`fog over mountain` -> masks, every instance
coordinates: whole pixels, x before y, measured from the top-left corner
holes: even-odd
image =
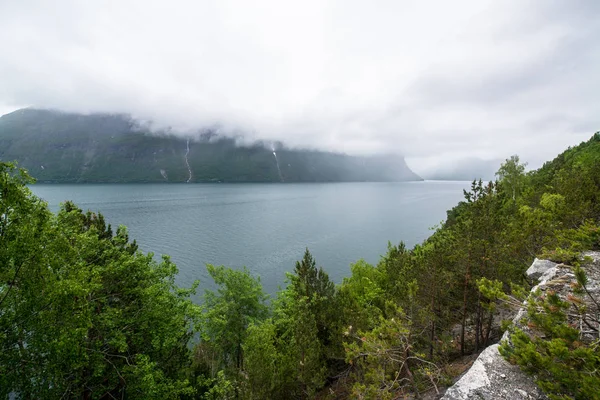
[[[586,139],[600,127],[600,73],[600,2],[593,0],[482,1],[478,0],[400,2],[394,1],[361,2],[336,0],[292,2],[261,0],[250,2],[232,0],[198,1],[109,0],[104,2],[23,0],[0,2],[0,115],[28,106],[76,112],[128,113],[158,129],[170,126],[181,132],[217,125],[223,134],[242,135],[248,140],[280,141],[289,146],[334,151],[358,155],[403,153],[410,167],[421,176],[441,176],[457,162],[469,170],[469,159],[502,160],[516,153],[533,168],[568,146]]]
[[[142,124],[126,115],[99,113],[86,115],[49,110],[40,110],[28,108],[15,111],[0,117],[0,160],[16,161],[25,168],[40,182],[67,183],[101,183],[166,182],[178,183],[253,182],[389,182],[423,180],[407,166],[403,157],[394,154],[365,156],[354,156],[330,152],[291,149],[278,142],[260,142],[248,143],[224,136],[211,129],[183,132],[170,129],[162,131],[149,131],[146,124]]]

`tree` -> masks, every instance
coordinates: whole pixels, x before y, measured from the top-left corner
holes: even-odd
[[[381,284],[385,289],[386,292],[397,300],[406,299],[408,294],[408,284],[416,277],[413,262],[414,261],[412,251],[406,248],[405,244],[401,242],[396,246],[391,245],[388,241],[388,249],[387,253],[380,261],[377,269],[385,276],[380,279]]]
[[[248,329],[248,334],[243,347],[245,355],[245,370],[247,374],[247,380],[244,386],[245,397],[251,399],[273,399],[283,397],[286,382],[293,381],[292,377],[293,371],[291,367],[285,364],[286,360],[279,345],[276,326],[270,318],[260,323],[251,324]]]
[[[217,291],[207,290],[204,297],[203,315],[202,340],[218,348],[218,364],[220,368],[233,369],[239,371],[243,370],[243,345],[247,335],[247,329],[250,324],[266,318],[268,309],[265,303],[267,296],[263,291],[259,278],[253,278],[247,269],[235,270],[220,266],[207,265],[207,270],[218,287]]]
[[[322,268],[317,269],[315,261],[307,248],[302,260],[296,263],[294,274],[288,274],[289,284],[285,289],[279,292],[274,304],[273,318],[272,322],[274,331],[267,331],[257,328],[253,329],[254,334],[272,332],[270,341],[274,346],[270,351],[277,355],[277,376],[271,393],[294,395],[303,398],[311,398],[324,385],[329,369],[328,362],[333,354],[341,353],[341,339],[336,333],[339,328],[339,310],[337,310],[337,295],[333,284]],[[261,359],[268,362],[252,349],[253,364],[259,363]],[[255,379],[257,375],[249,371],[250,378]],[[263,379],[261,386],[268,385]],[[263,378],[268,375],[262,374]]]
[[[555,292],[549,288],[543,295],[539,289],[527,300],[527,314],[528,326],[535,334],[530,335],[517,328],[513,328],[509,341],[503,342],[499,349],[501,354],[512,363],[520,366],[523,371],[535,376],[537,384],[553,399],[597,399],[600,388],[600,343],[598,339],[599,329],[600,301],[588,290],[588,279],[585,273],[579,266],[574,270],[577,283],[574,287],[574,293],[563,299]]]
[[[354,375],[356,381],[352,387],[353,398],[370,399],[388,399],[399,398],[410,392],[417,393],[424,389],[437,388],[437,383],[441,377],[441,371],[435,364],[425,359],[425,356],[416,352],[414,340],[415,333],[411,318],[404,313],[402,309],[390,304],[390,308],[394,310],[390,318],[382,318],[374,329],[365,332],[349,329],[343,334],[348,338],[345,343],[346,361],[353,367]]]
[[[319,325],[311,305],[309,298],[303,297],[291,304],[291,310],[295,321],[291,324],[289,354],[292,360],[296,360],[296,375],[302,397],[309,398],[313,398],[317,390],[323,387],[327,373],[327,360],[325,352],[327,348],[319,338]]]
[[[453,273],[449,271],[453,255],[455,239],[451,230],[439,230],[422,245],[416,245],[412,251],[413,265],[416,274],[413,281],[417,281],[416,277],[418,276],[419,288],[418,294],[419,306],[425,316],[424,326],[429,325],[428,350],[429,359],[434,360],[434,350],[440,350],[440,337],[448,327],[450,318],[450,297],[447,288],[453,285]],[[414,326],[418,321],[412,321]]]
[[[322,345],[327,346],[331,341],[337,315],[336,304],[337,300],[334,283],[329,278],[329,277],[321,267],[317,269],[315,261],[308,249],[306,249],[302,260],[296,262],[294,274],[289,276],[290,282],[289,288],[295,301],[304,301],[310,309],[313,314],[317,328],[317,335]]]
[[[524,173],[527,163],[520,163],[519,155],[513,155],[502,164],[496,174],[502,184],[506,186],[511,195],[513,202],[519,194],[523,187],[524,179]]]
[[[17,169],[15,164],[0,162],[0,307],[11,301],[11,296],[18,297],[19,283],[21,279],[26,279],[30,276],[23,270],[36,265],[35,259],[41,257],[42,246],[36,245],[46,233],[51,214],[47,209],[43,201],[36,199],[26,185],[35,182],[24,170]]]
[[[351,276],[344,279],[339,289],[339,300],[343,315],[344,324],[362,330],[372,329],[383,315],[385,307],[385,299],[391,290],[386,291],[382,286],[389,278],[381,270],[367,263],[363,260],[360,260],[355,263],[351,264]]]
[[[174,279],[177,269],[166,257],[161,263],[154,262],[152,255],[142,255],[128,239],[126,228],[120,227],[115,236],[99,214],[84,214],[71,203],[65,204],[56,216],[51,214],[44,203],[31,194],[24,185],[30,181],[24,172],[17,172],[13,166],[0,163],[0,215],[2,219],[0,255],[2,261],[0,277],[0,394],[5,397],[12,392],[24,398],[80,397],[86,399],[109,397],[148,398],[173,398],[194,392],[186,376],[190,358],[188,343],[197,323],[198,309],[188,298],[194,289],[184,290],[175,286]]]

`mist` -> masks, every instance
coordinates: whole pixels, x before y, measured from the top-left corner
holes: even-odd
[[[336,151],[355,155],[402,154],[416,174],[434,177],[458,164],[467,165],[473,158],[491,164],[517,153],[534,168],[568,146],[578,144],[600,129],[600,74],[596,73],[600,60],[600,3],[596,1],[504,1],[406,2],[310,1],[291,3],[263,0],[250,3],[239,1],[167,2],[127,0],[101,2],[25,0],[0,4],[0,115],[27,106],[85,113],[99,112],[126,113],[141,121],[151,121],[155,129],[172,128],[176,133],[218,126],[220,134],[238,137],[243,141],[281,142],[291,147]]]

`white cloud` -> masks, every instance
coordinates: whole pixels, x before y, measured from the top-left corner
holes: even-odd
[[[243,131],[256,138],[280,140],[294,146],[307,146],[355,153],[402,152],[417,171],[465,157],[501,160],[517,152],[535,167],[567,146],[588,138],[600,125],[600,75],[596,71],[600,61],[600,4],[596,1],[450,1],[315,1],[292,2],[272,0],[168,1],[111,0],[91,2],[72,0],[24,0],[0,4],[0,113],[21,104],[75,111],[129,112],[137,117],[179,127],[198,127],[215,124]]]

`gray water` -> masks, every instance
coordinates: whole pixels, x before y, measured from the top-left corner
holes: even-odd
[[[386,251],[388,241],[396,244],[403,240],[410,247],[432,234],[430,228],[445,219],[447,211],[463,198],[462,189],[469,187],[469,182],[449,182],[427,181],[403,183],[252,184],[130,184],[32,185],[33,192],[46,200],[54,212],[64,200],[73,200],[81,209],[101,212],[113,227],[123,224],[129,228],[130,239],[136,239],[141,250],[159,255],[168,253],[179,268],[177,283],[181,286],[188,286],[198,278],[202,287],[213,287],[206,271],[206,263],[236,267],[247,266],[253,274],[259,275],[266,291],[272,293],[285,284],[285,272],[291,272],[307,247],[336,283],[350,274],[350,264],[362,258],[375,264]]]

